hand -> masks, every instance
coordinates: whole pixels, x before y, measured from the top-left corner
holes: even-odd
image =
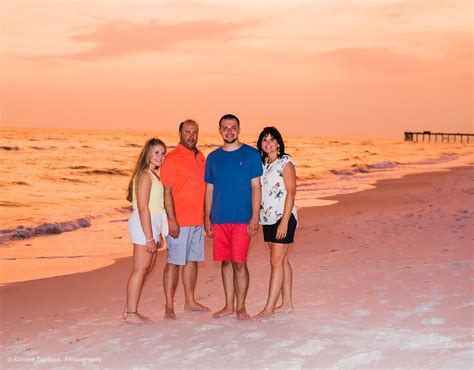
[[[286,237],[288,228],[288,221],[286,221],[282,219],[277,229],[276,235],[276,239],[279,240],[279,239],[283,239]]]
[[[205,232],[207,237],[212,238],[213,238],[213,226],[209,218],[205,218],[204,222]]]
[[[168,219],[169,235],[175,239],[179,237],[180,229],[180,227],[177,221]]]
[[[257,218],[252,218],[247,226],[247,234],[249,238],[251,238],[257,233],[258,229],[259,223]]]
[[[146,243],[146,248],[147,252],[154,254],[157,250],[157,245],[155,241],[156,240],[153,240]]]

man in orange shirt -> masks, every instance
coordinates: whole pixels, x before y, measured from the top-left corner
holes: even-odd
[[[197,122],[188,119],[180,124],[179,129],[180,142],[176,148],[167,155],[160,171],[161,178],[164,188],[164,198],[169,227],[169,234],[167,238],[167,262],[163,275],[163,281],[166,299],[165,318],[170,319],[175,319],[176,315],[174,311],[174,297],[179,279],[179,270],[182,265],[182,277],[185,295],[185,310],[196,311],[209,311],[209,309],[196,301],[194,294],[197,278],[199,261],[204,261],[204,236],[203,219],[205,184],[204,180],[205,160],[204,155],[196,148],[199,129]]]

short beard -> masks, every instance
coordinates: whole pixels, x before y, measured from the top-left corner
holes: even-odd
[[[196,148],[196,144],[198,143],[196,143],[192,146],[190,146],[187,142],[183,141],[181,141],[181,144],[187,148],[187,149],[194,150],[195,152]]]
[[[237,137],[231,140],[228,140],[224,139],[224,142],[228,144],[232,144],[236,142],[238,138]]]

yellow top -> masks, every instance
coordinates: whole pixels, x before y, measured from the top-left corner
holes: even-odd
[[[165,213],[164,204],[164,192],[162,184],[158,178],[149,170],[146,170],[150,176],[152,182],[151,186],[149,203],[149,207],[150,213],[158,214]],[[136,187],[135,180],[134,178],[133,189],[133,196],[132,205],[133,209],[138,209],[137,202]]]

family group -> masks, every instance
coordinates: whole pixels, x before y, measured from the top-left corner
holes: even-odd
[[[180,269],[184,288],[185,310],[194,311],[211,311],[195,299],[195,290],[198,273],[198,262],[204,261],[204,235],[213,239],[213,259],[221,263],[221,271],[225,297],[225,306],[212,315],[215,319],[235,314],[238,320],[261,320],[269,318],[278,310],[289,312],[293,310],[292,295],[292,270],[288,257],[288,248],[293,242],[298,220],[294,203],[296,191],[296,173],[294,161],[285,151],[284,141],[279,131],[274,127],[265,127],[258,137],[257,149],[239,141],[240,121],[234,114],[225,114],[219,121],[219,132],[223,140],[222,146],[210,153],[206,159],[197,146],[200,126],[193,120],[186,120],[179,125],[179,145],[166,156],[166,145],[161,139],[153,138],[146,142],[140,154],[128,186],[127,198],[132,204],[133,211],[128,222],[128,231],[133,244],[133,269],[128,281],[126,306],[122,317],[127,323],[144,324],[152,320],[137,311],[142,288],[154,265],[159,247],[166,244],[167,262],[163,272],[163,282],[165,297],[165,319],[175,319],[174,298],[179,279]],[[247,265],[247,258],[251,239],[257,232],[262,224],[264,240],[270,248],[271,272],[267,302],[262,311],[252,317],[247,312],[245,302],[250,280]],[[280,295],[281,303],[277,306]]]

